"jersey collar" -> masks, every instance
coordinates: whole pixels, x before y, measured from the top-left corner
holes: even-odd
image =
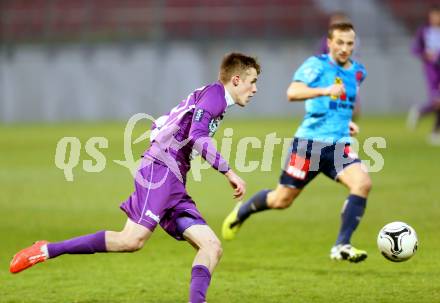
[[[336,62],[330,54],[327,54],[328,59],[333,65],[342,70],[348,71],[352,70],[354,66],[354,62],[353,61],[351,58],[349,60],[351,64],[349,68],[345,68],[341,66],[337,63]]]
[[[228,92],[226,88],[225,91],[225,99],[227,104],[227,108],[228,108],[234,105],[235,103],[234,99],[232,97],[229,92]]]

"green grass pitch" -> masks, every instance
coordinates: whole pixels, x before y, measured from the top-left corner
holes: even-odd
[[[259,213],[246,223],[234,242],[223,243],[224,255],[213,277],[208,296],[209,303],[254,302],[440,302],[440,148],[427,145],[425,139],[432,121],[424,121],[416,132],[406,132],[403,117],[366,117],[361,119],[361,141],[370,136],[381,136],[387,140],[387,148],[381,151],[386,164],[380,173],[372,173],[373,187],[364,218],[353,238],[353,244],[370,252],[368,259],[360,264],[329,261],[328,254],[337,234],[340,208],[347,194],[346,189],[320,175],[288,210]],[[30,124],[0,125],[0,302],[146,302],[163,303],[187,302],[191,263],[195,252],[187,243],[175,241],[158,228],[152,238],[141,251],[131,254],[103,254],[76,256],[68,255],[46,262],[17,275],[9,274],[9,261],[15,252],[39,239],[56,241],[104,229],[120,230],[127,219],[117,206],[133,191],[133,180],[127,169],[112,162],[123,158],[123,137],[124,123],[65,123],[53,125]],[[83,145],[91,136],[103,136],[109,138],[109,148],[102,151],[108,161],[105,170],[99,173],[86,173],[80,165],[74,169],[74,182],[66,182],[62,171],[54,165],[55,146],[63,136],[77,136]],[[189,180],[189,191],[204,216],[219,236],[222,219],[233,208],[232,191],[223,176],[212,170],[205,170],[202,183]],[[376,236],[382,225],[397,220],[406,221],[418,231],[420,247],[415,257],[407,262],[396,264],[385,260],[376,249]],[[284,119],[226,120],[217,134],[221,135],[225,126],[234,128],[234,144],[242,137],[253,136],[263,139],[266,134],[276,131],[279,137],[291,137],[299,120]],[[248,184],[247,197],[261,188],[273,188],[279,179],[281,147],[276,146],[271,172],[240,173]],[[262,150],[250,150],[247,160],[259,160]],[[145,145],[137,144],[135,150],[139,156]],[[82,150],[80,161],[91,158]]]

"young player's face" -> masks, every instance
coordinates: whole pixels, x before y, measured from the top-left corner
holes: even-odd
[[[247,104],[257,91],[257,87],[256,84],[258,76],[257,72],[255,68],[250,68],[240,77],[236,78],[237,84],[235,87],[235,101],[238,105],[243,107]]]
[[[331,56],[336,62],[342,66],[346,64],[352,55],[354,48],[355,38],[355,34],[353,30],[345,31],[335,30],[331,39],[328,39],[328,44],[329,52]]]

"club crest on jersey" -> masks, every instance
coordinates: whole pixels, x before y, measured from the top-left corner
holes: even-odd
[[[210,131],[209,135],[212,136],[214,135],[217,130],[219,126],[220,122],[221,119],[219,118],[215,118],[217,119],[212,119],[209,124],[208,129],[209,127],[209,133]]]
[[[200,122],[201,121],[203,117],[204,111],[203,109],[198,109],[195,114],[194,116],[194,120],[198,122]]]

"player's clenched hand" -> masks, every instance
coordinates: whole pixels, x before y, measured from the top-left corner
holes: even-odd
[[[234,195],[233,193],[234,198],[239,199],[243,199],[241,198],[245,195],[246,189],[246,185],[244,181],[234,172],[233,172],[231,168],[225,175],[227,178],[229,182],[234,189]]]
[[[350,136],[356,136],[359,132],[360,130],[358,125],[352,121],[351,122],[350,120],[349,125]]]
[[[333,84],[325,89],[325,95],[339,97],[343,94],[345,93],[345,88],[343,84]]]

